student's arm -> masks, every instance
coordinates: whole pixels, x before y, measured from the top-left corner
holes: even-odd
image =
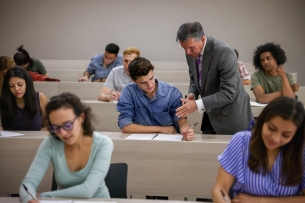
[[[212,191],[212,198],[214,203],[223,203],[225,202],[221,192],[222,190],[228,200],[230,199],[229,195],[229,191],[231,187],[235,180],[235,177],[228,173],[220,166],[216,180],[215,184]]]
[[[137,124],[132,123],[122,128],[121,131],[124,133],[165,133],[167,134],[176,133],[174,126],[145,126]]]
[[[48,151],[51,150],[52,144],[50,140],[50,139],[54,139],[51,137],[46,137],[48,138],[44,139],[38,150],[34,159],[21,185],[20,184],[19,193],[20,197],[23,203],[28,203],[32,198],[25,190],[22,185],[23,184],[27,187],[29,192],[36,198],[36,190],[44,176],[46,171],[48,168],[51,158],[51,153]]]
[[[298,196],[280,197],[267,197],[253,196],[244,194],[240,194],[233,198],[235,199],[231,200],[231,203],[246,203],[250,202],[259,203],[304,203],[305,201],[305,197],[304,192],[305,194],[305,189],[303,189],[302,194],[304,195]]]
[[[192,128],[191,130],[190,127],[189,123],[188,123],[186,118],[182,118],[177,121],[180,131],[184,138],[184,140],[190,141],[193,140],[194,136],[194,132]]]
[[[80,78],[79,77],[78,82],[87,81],[88,81],[91,75],[86,71],[85,71],[83,75],[84,76]]]
[[[98,100],[103,101],[109,101],[118,100],[120,96],[120,93],[113,91],[115,92],[111,92],[114,90],[114,80],[115,74],[114,76],[114,71],[111,71],[106,80],[98,97]]]
[[[283,66],[281,65],[277,68],[276,72],[277,70],[277,72],[280,76],[282,80],[282,92],[283,96],[292,97],[290,98],[295,98],[295,95],[291,87],[287,77],[286,72]]]
[[[48,100],[46,96],[42,93],[40,91],[39,96],[40,105],[42,116],[43,117],[45,116],[45,112],[46,106],[48,102]],[[47,131],[47,126],[45,126],[40,130],[43,131]]]
[[[44,66],[41,61],[37,59],[37,61],[38,73],[44,75],[46,77],[48,77],[47,72]]]
[[[282,92],[275,92],[267,94],[265,94],[265,92],[263,88],[261,87],[263,86],[257,86],[252,89],[252,90],[255,96],[259,103],[264,103],[262,104],[270,103],[273,99],[283,96]]]
[[[243,85],[250,85],[251,83],[249,79],[243,79],[242,81]]]
[[[101,143],[99,148],[95,155],[93,165],[86,179],[83,183],[64,189],[48,192],[44,192],[40,194],[40,197],[48,197],[69,198],[76,198],[87,199],[92,198],[107,175],[111,160],[111,157],[113,149],[113,145],[112,141],[109,137],[105,137]]]

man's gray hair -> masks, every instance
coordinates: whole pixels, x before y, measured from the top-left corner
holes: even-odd
[[[205,34],[201,25],[199,22],[187,22],[189,23],[185,23],[180,26],[177,32],[176,40],[178,43],[178,40],[183,42],[191,38],[195,39],[196,41],[200,41],[203,35],[204,37],[205,35]]]

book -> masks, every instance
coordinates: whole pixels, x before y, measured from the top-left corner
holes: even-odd
[[[171,141],[181,141],[183,138],[184,137],[180,134],[132,134],[127,137],[124,139],[139,140],[154,140]]]

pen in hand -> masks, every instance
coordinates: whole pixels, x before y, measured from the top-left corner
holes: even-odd
[[[23,184],[22,184],[27,193],[28,194],[35,200],[37,199],[29,192],[27,187]]]
[[[189,129],[193,129],[198,123],[197,121],[196,123],[192,125]]]
[[[221,190],[220,190],[224,200],[226,203],[228,202],[228,200],[223,191]]]

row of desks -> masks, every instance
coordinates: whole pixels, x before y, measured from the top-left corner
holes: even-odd
[[[179,142],[169,141],[143,140],[128,140],[124,139],[130,134],[124,134],[120,132],[102,132],[102,134],[109,136],[113,141],[114,145],[114,149],[112,157],[112,163],[118,163],[123,162],[128,164],[128,174],[127,195],[137,199],[145,199],[145,195],[154,196],[168,196],[170,200],[183,200],[186,196],[191,202],[198,198],[211,198],[211,193],[215,180],[219,166],[217,156],[224,150],[232,136],[230,135],[204,135],[196,134],[193,141],[183,141]],[[7,138],[0,138],[0,195],[14,194],[18,193],[20,184],[24,177],[33,159],[40,144],[45,137],[48,136],[48,132],[41,132],[27,131],[24,136]],[[50,166],[37,192],[47,191],[51,190],[52,166]]]

